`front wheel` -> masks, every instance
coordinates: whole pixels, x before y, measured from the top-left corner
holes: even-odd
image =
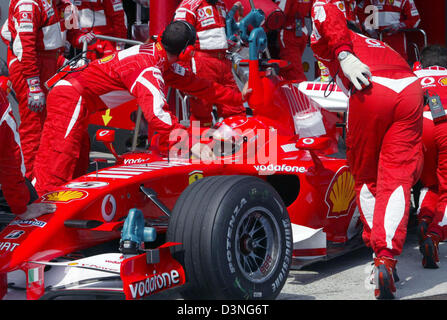
[[[178,242],[183,244],[174,248],[173,256],[180,261],[184,267],[188,283],[183,293],[184,298],[203,299],[274,299],[280,292],[285,283],[290,269],[292,250],[292,236],[290,220],[284,203],[274,188],[264,181],[256,177],[246,176],[214,176],[199,180],[188,187],[179,198],[172,213],[167,234],[167,241]]]

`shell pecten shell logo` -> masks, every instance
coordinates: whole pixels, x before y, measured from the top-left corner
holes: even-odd
[[[343,216],[348,215],[353,206],[355,199],[354,179],[352,175],[349,171],[347,167],[343,167],[338,171],[333,180],[327,192],[326,198],[326,202],[329,207],[328,217],[332,217],[334,218]]]
[[[87,197],[88,193],[84,191],[65,190],[63,191],[57,191],[46,194],[42,196],[43,201],[47,202],[51,202],[66,203],[76,200],[81,200]]]

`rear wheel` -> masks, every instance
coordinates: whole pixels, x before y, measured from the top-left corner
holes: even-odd
[[[290,267],[292,250],[292,237],[290,221],[285,205],[276,191],[267,183],[259,178],[248,176],[214,176],[199,180],[188,187],[179,198],[172,213],[167,234],[167,241],[180,242],[182,246],[173,247],[173,256],[180,261],[184,267],[188,283],[183,293],[184,298],[203,299],[273,299],[279,294],[287,278]]]

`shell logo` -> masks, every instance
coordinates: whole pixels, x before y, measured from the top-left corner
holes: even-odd
[[[345,7],[343,3],[341,2],[339,2],[338,5],[339,9],[343,12],[345,11]]]
[[[113,54],[108,56],[107,56],[101,59],[100,62],[101,63],[106,63],[112,60],[115,56],[115,54]]]
[[[66,191],[58,191],[49,193],[42,196],[43,201],[53,202],[66,203],[76,200],[81,200],[87,197],[88,193],[84,191],[74,191],[68,190]]]
[[[351,173],[349,172],[348,167],[344,166],[336,174],[329,187],[327,192],[325,201],[329,207],[328,218],[336,218],[348,215],[354,207],[355,199],[354,179]]]
[[[447,77],[444,77],[440,79],[439,82],[442,86],[447,86]]]

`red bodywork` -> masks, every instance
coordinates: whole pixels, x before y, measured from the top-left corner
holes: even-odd
[[[0,294],[6,291],[6,274],[20,268],[28,275],[32,272],[41,280],[32,282],[28,276],[27,297],[34,299],[41,297],[44,292],[43,266],[35,263],[48,261],[119,238],[124,219],[132,208],[140,208],[147,223],[153,226],[159,235],[167,231],[169,217],[140,190],[141,185],[154,190],[158,198],[168,209],[172,210],[178,198],[188,185],[203,177],[221,175],[245,175],[256,176],[272,184],[283,198],[293,225],[324,232],[327,241],[341,245],[349,242],[352,226],[358,227],[358,221],[353,214],[356,209],[353,178],[348,169],[345,157],[333,154],[340,153],[337,142],[341,132],[335,127],[339,119],[336,114],[321,110],[326,131],[325,136],[302,138],[296,134],[291,106],[306,101],[305,96],[289,83],[285,83],[263,71],[259,72],[258,64],[250,60],[250,86],[254,89],[249,101],[254,116],[248,117],[230,117],[217,124],[213,129],[228,128],[239,134],[242,142],[229,154],[224,154],[211,164],[194,159],[168,159],[161,157],[154,148],[144,152],[129,153],[118,157],[115,165],[98,171],[89,173],[62,186],[56,191],[43,195],[39,201],[55,203],[58,211],[29,221],[13,220],[0,234]],[[182,269],[172,258],[161,246],[160,257],[166,262],[158,272],[177,270],[173,278],[183,283]],[[293,258],[325,256],[328,252],[325,246],[295,247]],[[140,297],[136,291],[144,277],[136,276],[126,278],[122,275],[126,297]],[[149,274],[152,267],[148,264],[145,274]],[[132,262],[124,260],[139,265],[141,257]],[[127,269],[121,264],[122,272]],[[296,99],[291,99],[291,91]]]
[[[290,187],[294,193],[285,200],[292,223],[316,229],[323,228],[328,241],[343,243],[348,241],[348,230],[355,208],[355,201],[352,177],[344,159],[323,155],[337,151],[334,143],[336,134],[334,125],[337,118],[333,114],[325,113],[326,126],[331,135],[325,138],[309,138],[299,141],[293,130],[293,122],[284,118],[287,112],[277,112],[277,119],[271,119],[261,116],[227,118],[222,124],[256,130],[277,128],[276,135],[267,135],[265,143],[259,139],[256,149],[256,155],[276,152],[276,162],[264,162],[258,157],[248,159],[249,150],[245,147],[240,148],[235,154],[221,158],[220,163],[204,164],[196,160],[165,160],[152,151],[126,154],[120,157],[114,166],[87,174],[61,187],[57,191],[43,196],[39,201],[55,203],[58,211],[40,217],[36,220],[22,221],[16,218],[0,233],[0,279],[5,279],[4,274],[20,268],[26,272],[36,266],[30,261],[47,261],[115,239],[119,239],[123,219],[132,208],[141,209],[146,220],[154,225],[158,233],[166,233],[168,217],[140,191],[140,185],[153,189],[164,204],[172,211],[178,197],[189,184],[202,177],[218,175],[253,175],[271,182],[273,178],[297,177],[293,179],[285,178],[283,183],[293,183]],[[101,225],[90,228],[77,228],[66,225],[72,220],[99,221]],[[326,254],[325,248],[311,250],[295,250],[294,256],[317,256]],[[43,293],[43,285],[32,285],[27,292],[27,298],[39,298]],[[274,149],[269,149],[274,140],[272,136],[278,138]],[[5,280],[0,291],[5,290]],[[319,150],[304,150],[314,148]]]

